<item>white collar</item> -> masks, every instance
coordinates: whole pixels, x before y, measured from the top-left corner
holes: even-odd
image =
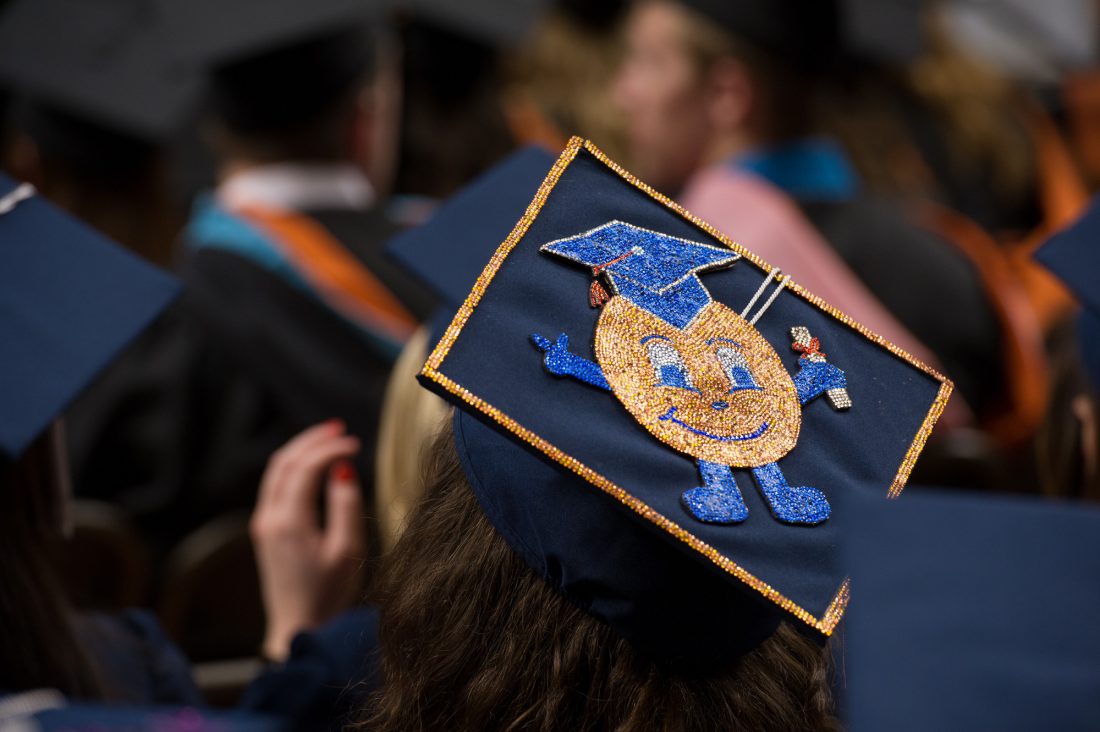
[[[274,209],[298,211],[321,208],[346,208],[367,209],[375,202],[375,192],[370,182],[360,170],[350,163],[278,163],[251,167],[231,175],[216,188],[216,197],[219,204],[231,210],[251,206]]]

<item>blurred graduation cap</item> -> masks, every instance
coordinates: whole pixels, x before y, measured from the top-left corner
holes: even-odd
[[[507,47],[518,45],[531,31],[539,19],[550,8],[551,0],[467,0],[463,2],[453,2],[449,0],[395,0],[397,8],[407,16],[427,21],[494,47]]]
[[[33,189],[0,174],[0,340],[4,345],[0,368],[0,458],[13,461],[57,418],[94,377],[174,299],[178,288],[173,278],[146,264],[33,193]]]
[[[169,53],[169,30],[150,2],[117,2],[105,0],[12,0],[0,13],[0,83],[9,87],[25,101],[19,121],[39,143],[68,156],[90,155],[105,161],[119,153],[125,141],[150,144],[163,142],[183,123],[198,90],[197,77]]]
[[[652,655],[693,670],[726,664],[764,639],[784,619],[822,637],[830,634],[845,611],[848,572],[837,555],[841,526],[833,519],[860,497],[884,500],[902,487],[951,390],[949,382],[833,309],[612,163],[590,143],[575,138],[548,174],[482,272],[420,374],[423,384],[458,406],[454,419],[456,449],[481,506],[498,531],[532,568],[576,603]],[[504,165],[441,210],[440,218],[453,227],[489,211],[484,236],[503,231],[506,206],[477,208],[510,180]],[[424,256],[420,271],[446,271],[459,254],[445,249],[463,233],[438,224],[401,256]],[[470,279],[439,277],[442,292]],[[460,252],[488,251],[490,243],[483,241]]]
[[[842,13],[841,31],[845,47],[853,55],[891,64],[903,65],[916,59],[925,48],[923,16],[929,5],[928,0],[840,0]]]
[[[172,50],[179,59],[209,71],[212,109],[234,130],[246,133],[287,130],[308,121],[351,90],[371,70],[375,51],[370,25],[390,4],[385,0],[159,0],[147,0],[153,2],[172,31]]]
[[[857,732],[936,730],[942,732],[977,730],[1082,730],[1095,728],[1100,714],[1100,628],[1096,615],[1100,602],[1100,513],[1094,507],[914,490],[901,497],[895,504],[856,505],[846,518],[844,555],[854,577],[851,605],[845,627],[848,729]]]
[[[1100,197],[1093,199],[1088,208],[1077,221],[1052,236],[1035,253],[1034,258],[1046,267],[1072,291],[1082,306],[1077,321],[1079,347],[1084,364],[1096,388],[1100,388],[1100,290],[1096,285],[1100,272]]]
[[[596,31],[606,31],[612,29],[623,17],[631,5],[630,0],[555,0],[553,4],[559,12],[586,27]]]
[[[840,54],[895,64],[907,63],[917,57],[924,47],[922,15],[928,5],[927,0],[743,0],[736,2],[721,0],[678,0],[716,23],[735,36],[744,38],[765,50],[789,59],[801,66],[829,70]]]
[[[833,59],[839,47],[842,17],[839,0],[740,0],[733,2],[726,0],[677,0],[683,5],[706,17],[734,36],[744,39],[803,70],[826,67]]]
[[[556,158],[541,147],[530,146],[517,151],[467,185],[440,205],[423,225],[400,233],[387,243],[385,251],[430,287],[452,314],[464,300],[493,252],[508,235],[524,212]]]

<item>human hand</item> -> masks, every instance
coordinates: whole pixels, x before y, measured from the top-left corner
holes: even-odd
[[[347,435],[341,421],[329,421],[305,430],[273,454],[264,473],[256,507],[251,518],[250,531],[256,553],[267,620],[263,651],[266,658],[278,661],[286,659],[292,637],[331,618],[352,604],[357,588],[356,575],[363,562],[365,545],[361,490],[350,460],[361,449],[357,438]],[[326,522],[322,527],[318,511],[317,493],[324,484],[326,496]]]

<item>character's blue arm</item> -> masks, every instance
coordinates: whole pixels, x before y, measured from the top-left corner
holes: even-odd
[[[575,355],[568,350],[568,336],[563,333],[558,337],[557,341],[553,343],[539,334],[532,334],[531,339],[536,346],[545,353],[544,363],[548,371],[559,376],[570,376],[589,384],[610,391],[610,387],[603,374],[600,366],[596,363]]]
[[[826,362],[816,362],[802,356],[799,360],[800,369],[793,379],[798,395],[801,404],[805,404],[829,390],[846,387],[846,377],[844,371],[833,365]]]

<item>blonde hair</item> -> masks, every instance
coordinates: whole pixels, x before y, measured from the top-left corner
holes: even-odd
[[[522,52],[511,59],[508,70],[511,82],[505,96],[511,102],[530,102],[565,137],[577,134],[593,140],[613,158],[620,159],[625,152],[625,123],[622,113],[609,100],[609,88],[622,56],[621,30],[617,24],[606,29],[589,28],[560,11],[548,15]]]

